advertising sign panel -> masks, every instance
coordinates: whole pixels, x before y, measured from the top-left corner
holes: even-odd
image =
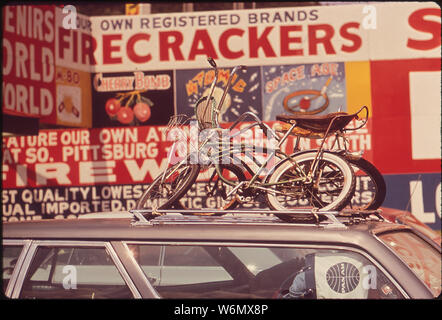
[[[174,78],[172,71],[136,71],[129,73],[98,73],[93,75],[93,127],[121,126],[164,125],[168,123],[170,116],[174,114],[174,94],[173,90]]]
[[[221,121],[232,122],[245,111],[253,112],[273,126],[278,113],[325,114],[341,110],[352,114],[365,105],[370,110],[367,125],[356,132],[348,132],[350,150],[363,150],[365,158],[373,163],[385,176],[388,183],[386,205],[404,209],[404,204],[394,199],[407,199],[414,214],[435,212],[434,219],[422,218],[435,228],[441,215],[432,195],[440,193],[440,149],[441,9],[435,2],[404,2],[398,3],[368,3],[330,6],[294,7],[244,10],[91,17],[76,15],[74,28],[65,26],[70,14],[52,6],[7,6],[3,8],[3,112],[38,116],[44,123],[88,129],[42,130],[38,136],[3,138],[3,192],[5,219],[25,216],[26,206],[35,216],[81,214],[91,211],[127,209],[162,167],[170,144],[163,136],[164,126],[172,114],[193,115],[195,102],[206,93],[214,76],[205,59],[212,56],[221,70],[216,86],[215,98],[219,96],[234,65],[246,65],[247,70],[236,75],[223,107]],[[321,141],[302,138],[302,149],[317,148]],[[284,145],[285,150],[293,150],[293,138]],[[94,206],[98,196],[109,203]],[[417,197],[420,182],[423,197]],[[410,186],[417,190],[411,197]],[[35,189],[37,194],[27,197]]]
[[[85,44],[87,39],[91,38],[90,34],[91,30],[88,24],[89,18],[83,15],[76,15],[77,19],[74,23],[75,29],[65,28],[63,24],[65,17],[61,8],[49,5],[19,5],[3,7],[3,109],[3,113],[39,117],[41,123],[79,127],[90,127],[92,122],[91,109],[90,69],[89,64],[85,62],[89,51]]]
[[[231,88],[227,94],[220,112],[220,121],[225,122],[232,122],[238,118],[242,113],[250,111],[261,117],[261,92],[260,69],[256,67],[250,67],[245,70],[237,72],[232,79]],[[209,94],[211,84],[215,76],[213,69],[209,69],[193,70],[177,70],[176,93],[176,98],[177,114],[185,114],[189,116],[194,116],[194,107],[199,99]],[[230,77],[231,69],[220,68],[216,85],[213,94],[215,100],[219,102]]]
[[[56,101],[55,74],[55,29],[54,23],[55,17],[54,6],[6,6],[3,10],[3,81],[2,85],[3,99],[2,112],[12,114],[17,113],[26,116],[39,116],[42,122],[54,123],[56,115],[55,107]]]

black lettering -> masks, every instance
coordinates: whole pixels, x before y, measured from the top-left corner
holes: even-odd
[[[316,9],[314,9],[309,12],[310,18],[309,20],[314,21],[318,19],[319,18],[318,15],[318,10]]]
[[[307,13],[304,11],[299,11],[297,17],[298,15],[298,21],[305,21],[307,18]]]
[[[140,28],[144,28],[145,27],[147,29],[149,29],[149,18],[141,18],[140,23]]]
[[[257,23],[257,15],[254,13],[249,13],[248,17],[250,25],[251,24]]]

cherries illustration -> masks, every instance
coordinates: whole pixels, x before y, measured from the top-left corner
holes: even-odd
[[[115,116],[119,111],[121,107],[120,102],[120,101],[114,98],[110,98],[112,99],[107,100],[105,107],[107,114],[111,117]]]
[[[146,121],[151,117],[151,110],[149,105],[145,103],[141,102],[138,102],[134,107],[134,111],[133,109],[136,118],[141,122],[145,122]]]
[[[134,114],[131,108],[125,106],[118,111],[117,115],[117,119],[120,123],[125,124],[129,124],[133,121],[134,117]]]
[[[141,91],[133,91],[129,92],[123,93],[118,93],[115,98],[111,98],[107,100],[105,106],[105,110],[111,120],[116,120],[122,124],[129,125],[136,125],[140,123],[144,123],[151,118],[151,107],[153,106],[153,102],[149,99],[140,95]],[[124,100],[126,102],[123,104]]]

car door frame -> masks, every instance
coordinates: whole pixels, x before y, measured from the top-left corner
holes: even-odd
[[[27,250],[20,266],[20,271],[15,280],[13,288],[11,288],[11,294],[10,298],[15,299],[19,298],[25,277],[28,271],[37,249],[42,246],[59,247],[63,246],[72,247],[102,247],[107,251],[123,280],[133,295],[134,298],[138,299],[142,298],[142,296],[135,285],[110,242],[102,241],[92,241],[70,240],[31,240]]]
[[[233,242],[219,241],[221,242],[207,241],[162,241],[136,240],[121,241],[128,251],[130,251],[128,245],[138,244],[166,246],[170,245],[187,246],[214,246],[237,247],[277,247],[306,249],[329,250],[343,250],[355,253],[361,255],[381,271],[402,295],[406,299],[410,299],[413,295],[412,293],[407,291],[406,289],[390,272],[375,256],[365,249],[361,247],[352,246],[348,246],[341,244],[333,244],[321,242],[315,243],[296,243],[274,242],[270,243],[260,242],[249,242],[243,241]],[[152,290],[156,297],[162,298],[161,296],[151,283],[139,264],[135,260],[132,256],[134,262],[141,273],[144,280],[148,285],[150,290]],[[415,275],[409,270],[413,276]]]
[[[32,242],[31,240],[11,239],[3,239],[2,244],[4,246],[23,246],[19,255],[12,274],[7,287],[4,293],[6,297],[11,298],[12,294],[14,288],[24,261]]]
[[[112,241],[111,244],[119,257],[122,264],[127,271],[141,295],[143,299],[157,299],[161,298],[156,291],[150,282],[147,278],[140,266],[135,259],[125,242],[121,241]]]

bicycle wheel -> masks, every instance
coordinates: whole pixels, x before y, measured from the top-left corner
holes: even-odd
[[[194,184],[190,187],[185,195],[174,204],[175,208],[184,209],[196,209],[205,208],[227,210],[235,209],[239,203],[234,194],[230,196],[226,196],[234,187],[225,183],[220,178],[213,165],[211,165],[201,169]],[[221,174],[224,178],[235,184],[236,184],[247,179],[246,178],[241,168],[232,164],[220,165]],[[207,215],[222,215],[225,213],[208,213]]]
[[[138,201],[136,205],[136,209],[145,209],[154,207],[158,209],[166,209],[171,208],[174,203],[181,198],[194,183],[201,167],[196,164],[181,164],[179,163],[167,169],[157,177],[147,189]]]
[[[386,184],[382,175],[375,166],[364,158],[358,159],[347,159],[354,171],[356,179],[356,186],[355,193],[351,200],[350,204],[351,208],[355,208],[365,210],[376,210],[381,206],[386,196]]]
[[[267,180],[268,184],[276,184],[270,187],[276,192],[267,192],[267,203],[272,210],[281,210],[304,209],[319,208],[319,211],[340,210],[348,204],[355,190],[355,178],[354,173],[348,162],[343,158],[335,154],[324,152],[318,161],[315,173],[312,183],[307,184],[301,181],[293,182],[293,180],[302,176],[296,170],[296,165],[287,159],[278,164],[275,170]],[[307,174],[316,156],[316,151],[296,154],[291,157],[302,171]],[[292,221],[292,215],[288,214],[274,214],[281,219],[287,221]],[[304,218],[312,218],[312,214],[306,214]],[[296,218],[301,218],[300,213]]]

